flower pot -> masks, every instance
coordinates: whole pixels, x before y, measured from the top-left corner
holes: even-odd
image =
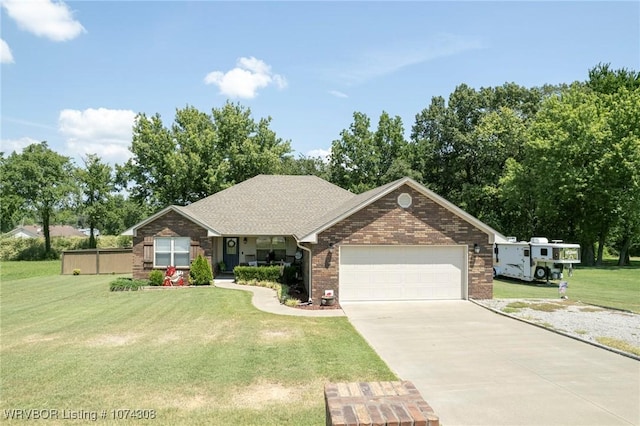
[[[329,296],[325,297],[322,297],[321,304],[321,305],[326,306],[330,306],[334,305],[335,301],[335,297],[333,296]]]

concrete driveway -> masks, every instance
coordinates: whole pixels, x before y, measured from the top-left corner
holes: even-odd
[[[459,425],[640,425],[640,362],[522,322],[499,315],[467,301],[433,302],[376,302],[344,304],[343,309],[354,326],[401,379],[412,381],[446,426]]]

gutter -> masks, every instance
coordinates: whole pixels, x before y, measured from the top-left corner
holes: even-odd
[[[297,247],[303,250],[308,252],[309,256],[308,255],[309,260],[308,271],[308,281],[309,285],[308,294],[308,301],[311,305],[312,303],[312,253],[311,249],[308,248],[301,245],[300,246],[300,242],[296,239],[296,243]]]

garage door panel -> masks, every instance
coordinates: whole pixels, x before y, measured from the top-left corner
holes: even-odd
[[[350,246],[340,246],[340,301],[422,300],[462,299],[464,294],[464,273],[466,248],[462,246]]]

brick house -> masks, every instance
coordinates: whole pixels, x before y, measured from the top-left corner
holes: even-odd
[[[150,271],[174,265],[188,274],[190,262],[201,252],[216,270],[222,261],[229,271],[238,264],[258,265],[272,261],[300,264],[305,286],[313,303],[319,303],[326,291],[332,291],[339,301],[408,300],[491,298],[493,291],[492,247],[494,242],[506,240],[499,233],[410,178],[404,178],[361,194],[354,194],[314,176],[282,176],[260,175],[186,206],[170,206],[125,231],[124,235],[133,235],[133,277],[146,279]]]

